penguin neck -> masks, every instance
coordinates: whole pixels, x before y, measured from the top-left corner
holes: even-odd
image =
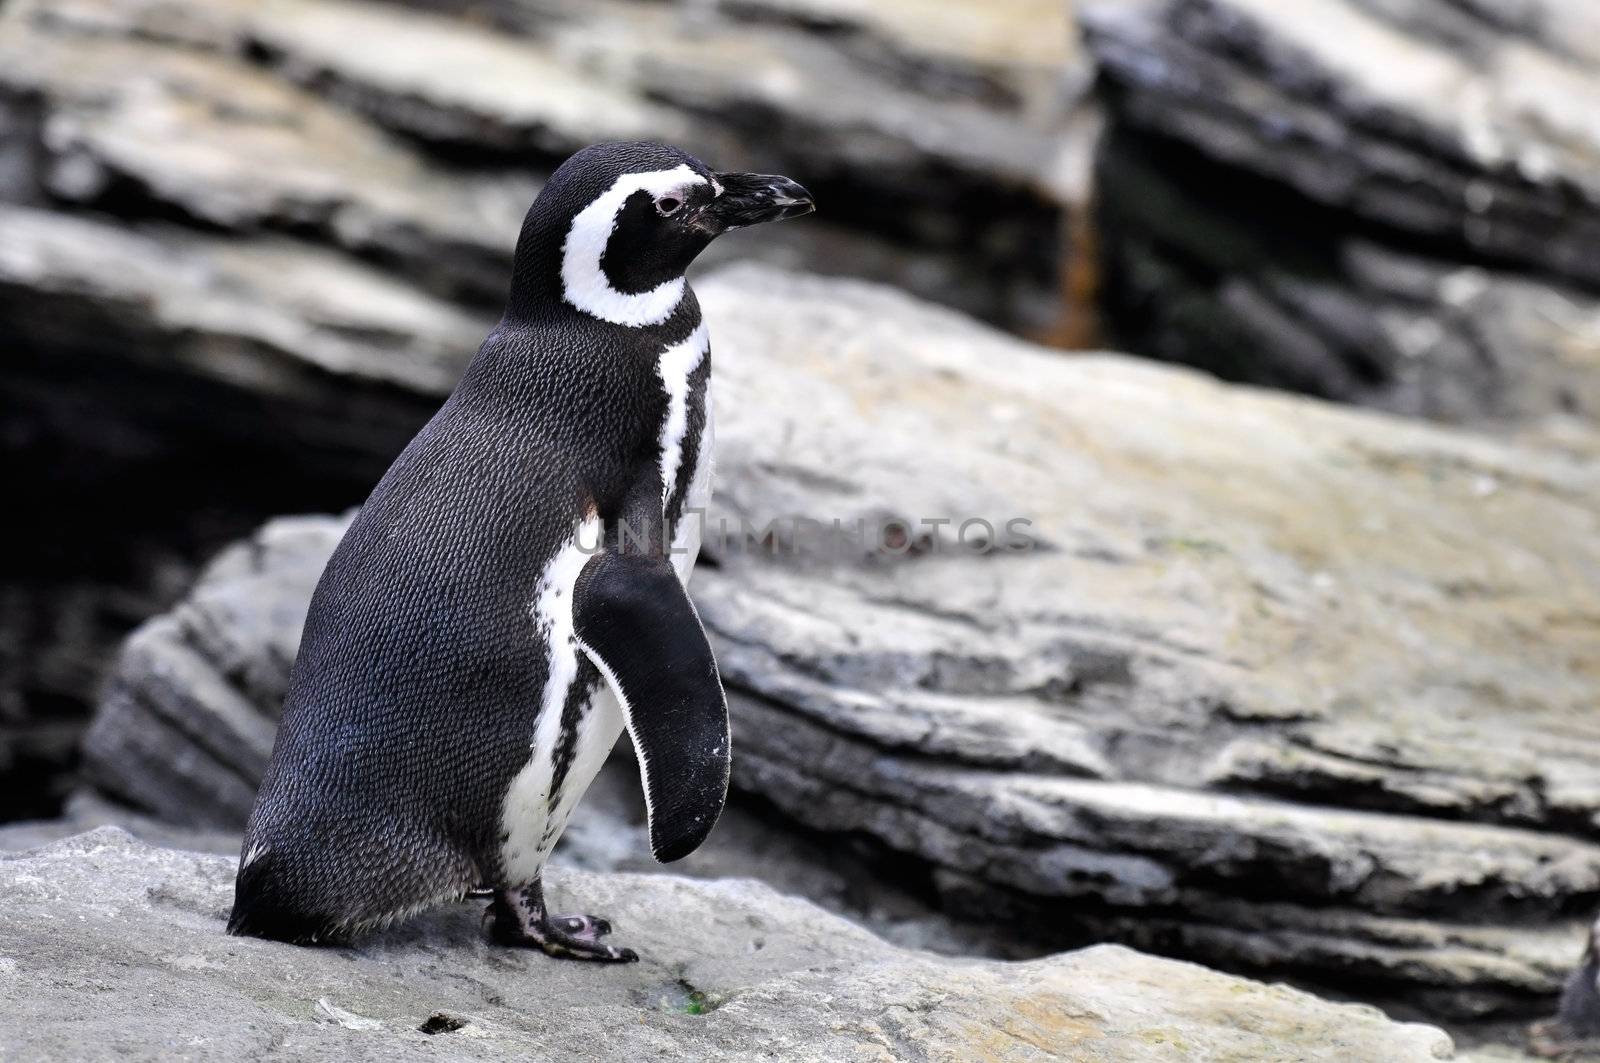
[[[629,334],[662,330],[671,336],[680,332],[687,317],[689,330],[699,323],[698,307],[682,271],[658,269],[645,273],[627,268],[632,264],[607,261],[607,235],[584,231],[581,226],[542,217],[536,209],[527,218],[517,244],[504,318],[511,323],[559,322],[565,324],[586,323],[613,328]]]
[[[526,231],[518,244],[511,286],[502,322],[504,326],[555,329],[597,337],[603,347],[650,363],[665,349],[688,338],[702,323],[701,311],[693,288],[685,280],[675,303],[661,320],[640,324],[621,324],[597,315],[569,301],[563,287],[562,268],[562,236]]]

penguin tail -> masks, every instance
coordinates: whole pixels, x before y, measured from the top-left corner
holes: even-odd
[[[295,878],[275,855],[256,846],[246,851],[237,876],[234,902],[226,928],[229,935],[256,937],[300,945],[339,944],[348,940],[349,932],[342,922],[316,910],[296,887]]]

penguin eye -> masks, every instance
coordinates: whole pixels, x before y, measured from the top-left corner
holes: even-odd
[[[682,198],[671,195],[666,195],[655,200],[655,206],[659,214],[663,216],[670,216],[679,210],[683,204]]]

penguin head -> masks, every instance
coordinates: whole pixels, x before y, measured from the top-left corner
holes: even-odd
[[[533,313],[556,305],[619,325],[639,327],[657,324],[669,317],[683,297],[685,270],[714,238],[733,229],[806,214],[815,208],[810,194],[792,179],[773,175],[715,172],[694,156],[670,146],[641,142],[599,143],[574,154],[554,173],[528,212],[518,244],[511,308]]]

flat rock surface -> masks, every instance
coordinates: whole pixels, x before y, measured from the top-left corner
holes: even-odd
[[[864,831],[928,862],[953,909],[1051,911],[1049,919],[1230,962],[1365,979],[1362,991],[1417,993],[1446,1013],[1516,1009],[1557,988],[1582,939],[1574,915],[1600,898],[1595,702],[1600,620],[1591,610],[1600,576],[1600,484],[1590,461],[1245,389],[1109,357],[1052,358],[886,292],[741,272],[705,289],[704,301],[717,338],[720,515],[761,524],[775,517],[910,522],[910,541],[861,549],[799,545],[776,550],[728,549],[696,576],[695,594],[736,701],[737,781],[815,829]],[[958,524],[918,528],[925,518],[1031,519],[1032,551],[973,553],[957,541]]]
[[[870,839],[934,885],[947,912],[969,920],[1020,920],[1034,941],[1121,939],[1214,962],[1329,982],[1461,1019],[1544,1009],[1581,948],[1584,911],[1600,900],[1600,776],[1596,776],[1600,485],[1591,462],[1561,452],[1504,443],[1248,389],[1113,356],[1057,358],[892,292],[855,284],[740,269],[698,286],[715,337],[719,491],[693,589],[732,696],[736,787],[811,830]],[[277,521],[221,558],[185,604],[129,641],[87,746],[92,772],[106,790],[177,818],[237,825],[270,748],[272,719],[313,580],[342,527],[332,518]],[[1031,550],[981,550],[982,519],[1000,535],[1012,518],[1026,519]],[[793,518],[865,528],[863,538],[836,542]]]
[[[70,217],[39,209],[0,204],[0,301],[27,347],[14,358],[19,363],[55,348],[76,353],[89,349],[105,359],[253,390],[265,401],[291,399],[316,389],[295,379],[339,380],[347,398],[364,386],[385,385],[400,391],[394,402],[446,395],[481,338],[488,319],[438,299],[427,298],[407,284],[350,259],[283,240],[230,241],[157,224],[129,230],[96,217]],[[319,395],[331,401],[336,389],[324,386]]]
[[[478,904],[460,904],[349,949],[309,949],[223,935],[234,867],[228,858],[152,848],[110,827],[0,860],[6,907],[0,914],[0,996],[6,1015],[0,1050],[7,1058],[142,1059],[502,1059],[514,1054],[583,1059],[644,1058],[835,1060],[1045,1060],[1291,1059],[1384,1063],[1452,1058],[1450,1039],[1432,1026],[1394,1023],[1372,1008],[1347,1005],[1109,946],[1018,964],[944,960],[891,946],[813,906],[748,881],[702,882],[657,875],[563,874],[553,900],[605,912],[644,959],[621,967],[556,962],[537,954],[488,947],[477,932]]]

